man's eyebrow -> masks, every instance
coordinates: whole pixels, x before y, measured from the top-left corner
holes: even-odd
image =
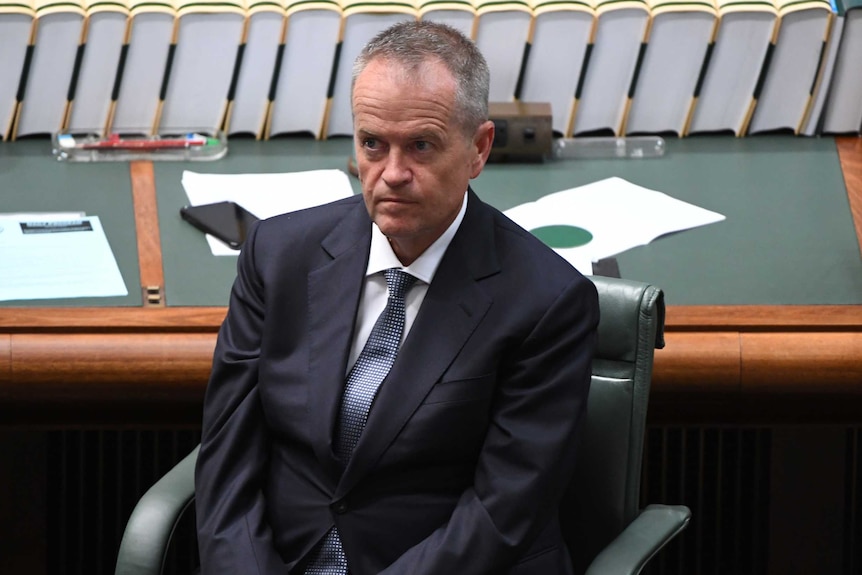
[[[403,141],[411,142],[418,141],[425,141],[438,142],[444,139],[445,134],[441,131],[439,132],[432,130],[423,130],[413,133],[409,133],[403,136]],[[367,138],[383,140],[384,138],[374,132],[361,128],[357,128],[355,132],[356,136],[360,138]]]
[[[408,135],[407,138],[410,141],[418,141],[422,140],[431,141],[439,141],[443,139],[446,133],[442,131],[430,130],[423,130],[423,131]]]
[[[359,127],[356,131],[356,135],[361,137],[379,139],[379,136],[367,130],[360,128]]]

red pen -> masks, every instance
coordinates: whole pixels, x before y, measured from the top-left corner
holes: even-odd
[[[123,139],[117,134],[113,134],[106,140],[82,144],[81,149],[105,149],[144,150],[170,149],[183,148],[194,146],[202,146],[208,144],[208,139],[202,136],[190,134],[184,138],[158,139]]]
[[[112,134],[109,138],[99,141],[91,141],[77,144],[71,136],[65,135],[59,139],[60,147],[88,150],[138,150],[142,151],[166,149],[181,149],[191,147],[215,145],[219,143],[218,139],[195,134],[188,134],[185,138],[147,139],[123,139],[117,134]]]

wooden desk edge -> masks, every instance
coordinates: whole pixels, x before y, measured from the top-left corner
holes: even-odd
[[[96,315],[86,309],[7,308],[0,310],[0,402],[33,404],[65,398],[80,402],[159,400],[164,401],[202,399],[218,328],[227,309],[219,307],[197,308],[119,308]],[[802,306],[799,310],[773,306],[719,308],[714,307],[669,308],[666,332],[667,347],[656,354],[653,385],[655,394],[796,394],[805,393],[862,395],[862,306]]]
[[[135,307],[113,308],[97,308],[99,313],[94,313],[94,308],[74,307],[0,307],[0,333],[53,332],[109,332],[126,331],[130,332],[163,331],[217,331],[226,314],[227,307],[182,307],[141,308]],[[685,331],[833,331],[837,330],[862,331],[862,305],[802,305],[798,306],[766,305],[735,305],[731,306],[668,306],[665,327],[666,332]]]

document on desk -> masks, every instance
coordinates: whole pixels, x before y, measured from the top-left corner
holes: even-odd
[[[78,214],[0,214],[0,301],[90,297],[125,296],[128,292],[98,217]]]
[[[183,171],[182,184],[191,205],[198,205],[232,200],[261,219],[327,203],[354,195],[347,173],[335,169],[285,173],[217,174],[205,174],[188,171]],[[231,248],[214,237],[207,235],[207,240],[213,255],[237,255],[240,251]]]
[[[615,255],[634,247],[648,244],[660,236],[725,220],[723,215],[674,198],[663,193],[642,187],[617,177],[613,177],[589,184],[550,194],[531,202],[516,206],[504,212],[513,220],[542,239],[583,273],[592,273],[592,263]]]

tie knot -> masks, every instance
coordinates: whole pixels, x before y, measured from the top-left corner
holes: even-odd
[[[389,297],[394,297],[400,299],[404,299],[406,292],[415,282],[417,278],[406,272],[397,268],[389,268],[384,271],[385,276],[389,293]]]

